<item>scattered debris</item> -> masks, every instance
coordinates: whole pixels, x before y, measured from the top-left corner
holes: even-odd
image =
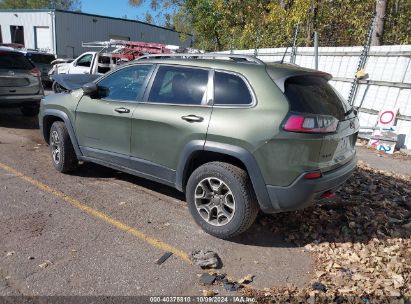
[[[411,293],[411,232],[409,223],[411,219],[411,177],[373,169],[360,161],[357,170],[338,192],[334,202],[323,205],[317,205],[298,211],[273,215],[262,215],[257,221],[264,227],[283,237],[285,241],[310,252],[315,259],[315,271],[310,285],[300,288],[295,287],[273,288],[266,290],[258,290],[248,287],[243,289],[243,295],[256,297],[258,303],[281,303],[303,298],[304,302],[315,299],[315,303],[329,303],[331,298],[335,303],[370,303],[369,299],[381,298],[381,301],[371,303],[388,303],[388,297],[399,297],[398,303],[406,303]]]
[[[407,149],[400,149],[399,153],[400,152],[403,156],[411,156],[411,151]]]
[[[119,203],[120,207],[122,205],[125,205],[127,203],[123,201]]]
[[[204,297],[212,297],[216,295],[218,293],[213,290],[203,290],[202,293]]]
[[[224,289],[228,291],[238,291],[241,287],[241,285],[235,282],[225,282],[224,285]]]
[[[248,284],[252,282],[254,277],[253,275],[249,274],[248,275],[238,281],[239,284]]]
[[[200,277],[200,282],[204,285],[209,286],[207,285],[211,285],[215,282],[216,278],[216,275],[211,275],[207,273],[203,273]]]
[[[191,253],[191,259],[194,264],[199,266],[204,269],[205,268],[219,268],[221,263],[219,257],[216,252],[210,251],[196,250]]]
[[[167,253],[163,254],[164,255],[160,257],[156,262],[157,265],[160,265],[164,263],[173,253],[171,252],[165,252]]]
[[[216,277],[215,281],[220,283],[221,282],[223,283],[228,281],[226,277],[226,274],[224,273],[222,274],[217,274]]]
[[[317,282],[315,282],[312,286],[313,289],[316,290],[324,292],[328,291],[327,290],[326,286],[324,284]]]
[[[46,268],[50,265],[53,264],[51,261],[47,260],[46,261],[38,266],[41,268]]]
[[[7,252],[6,256],[11,256],[15,254],[15,251],[9,251],[11,252]]]

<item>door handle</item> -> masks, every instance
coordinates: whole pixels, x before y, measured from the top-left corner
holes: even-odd
[[[118,113],[122,114],[126,113],[130,113],[130,109],[125,108],[123,107],[119,107],[121,108],[117,108],[114,110]]]
[[[203,117],[195,115],[188,115],[186,116],[182,116],[181,118],[186,121],[191,122],[201,122],[205,119]]]

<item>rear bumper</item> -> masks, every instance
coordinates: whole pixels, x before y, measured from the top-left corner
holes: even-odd
[[[304,208],[312,204],[315,199],[319,199],[324,192],[335,190],[345,182],[352,174],[356,167],[358,157],[354,156],[353,159],[346,164],[334,170],[322,174],[322,177],[314,180],[308,180],[303,178],[303,174],[290,185],[286,187],[282,187],[267,185],[267,191],[269,195],[272,207],[262,209],[262,211],[266,213],[273,213],[296,210]]]
[[[0,96],[0,107],[16,107],[28,105],[39,105],[41,100],[44,96],[43,94],[38,94],[36,95],[26,95],[6,96]]]

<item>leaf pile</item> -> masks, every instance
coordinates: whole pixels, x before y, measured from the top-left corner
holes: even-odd
[[[244,291],[246,295],[257,296],[260,302],[296,302],[300,300],[317,303],[335,301],[343,304],[343,296],[348,303],[365,303],[370,299],[390,303],[397,299],[401,303],[411,299],[411,178],[372,169],[359,161],[357,170],[337,194],[335,202],[325,205],[319,205],[299,211],[259,217],[260,224],[283,236],[286,242],[303,247],[314,255],[316,261],[315,270],[311,286],[300,289],[291,286],[282,289],[258,290],[248,289]]]

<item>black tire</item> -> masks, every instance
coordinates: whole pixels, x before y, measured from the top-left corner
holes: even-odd
[[[37,105],[33,105],[31,106],[25,106],[21,108],[21,111],[23,115],[27,117],[31,117],[35,116],[39,114],[39,106]]]
[[[66,173],[74,171],[78,166],[78,160],[76,155],[72,144],[66,127],[63,121],[57,121],[52,124],[50,131],[50,140],[49,138],[50,151],[52,158],[52,162],[54,166],[59,172]],[[56,147],[59,147],[59,155],[58,159],[55,157],[53,152]],[[55,131],[58,136],[58,140],[55,140]]]
[[[210,162],[201,166],[194,171],[189,178],[186,188],[186,198],[190,212],[196,222],[205,232],[222,239],[228,239],[238,235],[246,231],[254,222],[259,210],[259,206],[249,177],[246,171],[238,167],[228,163],[218,162]],[[195,199],[196,189],[200,182],[210,177],[219,179],[228,186],[235,200],[235,210],[230,221],[224,225],[216,226],[209,223],[203,218],[197,210]]]

